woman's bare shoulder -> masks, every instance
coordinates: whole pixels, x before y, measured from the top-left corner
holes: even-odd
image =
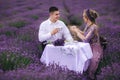
[[[94,27],[92,28],[98,29],[98,25],[96,24],[91,25]]]

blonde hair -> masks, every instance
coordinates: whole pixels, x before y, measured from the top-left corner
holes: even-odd
[[[85,9],[84,11],[86,19],[87,17],[91,22],[95,23],[97,18],[98,17],[99,17],[98,11],[97,13],[95,10],[91,9]]]

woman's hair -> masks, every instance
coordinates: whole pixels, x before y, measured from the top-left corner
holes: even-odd
[[[95,23],[96,19],[99,15],[95,10],[89,9],[85,9],[84,12],[86,15],[85,15],[91,22]]]

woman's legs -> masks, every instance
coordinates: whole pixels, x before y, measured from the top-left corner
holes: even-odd
[[[88,69],[89,77],[92,79],[96,78],[95,77],[95,73],[98,67],[98,66],[103,54],[103,51],[100,45],[96,43],[96,44],[91,45],[92,50],[93,54],[93,58],[91,60],[90,65]]]
[[[96,59],[92,59],[90,64],[89,68],[88,72],[89,70],[88,74],[89,72],[89,77],[92,79],[96,78],[95,77],[95,73],[98,67],[99,61],[101,60]]]

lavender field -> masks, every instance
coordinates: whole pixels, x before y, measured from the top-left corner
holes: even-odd
[[[67,25],[72,23],[73,24],[79,25],[82,30],[84,28],[84,24],[82,18],[82,14],[84,9],[89,8],[95,9],[99,14],[100,16],[97,20],[97,22],[100,27],[100,35],[101,35],[107,38],[108,43],[107,47],[104,51],[104,55],[103,58],[100,63],[98,69],[96,73],[96,80],[120,80],[120,0],[0,0],[0,80],[87,80],[85,75],[82,75],[79,73],[65,69],[63,69],[57,65],[51,65],[48,67],[44,66],[46,65],[42,63],[39,60],[42,54],[41,50],[42,48],[40,43],[38,40],[38,31],[40,23],[45,20],[49,17],[48,10],[49,6],[56,6],[60,9],[61,15],[61,20],[63,20]]]

